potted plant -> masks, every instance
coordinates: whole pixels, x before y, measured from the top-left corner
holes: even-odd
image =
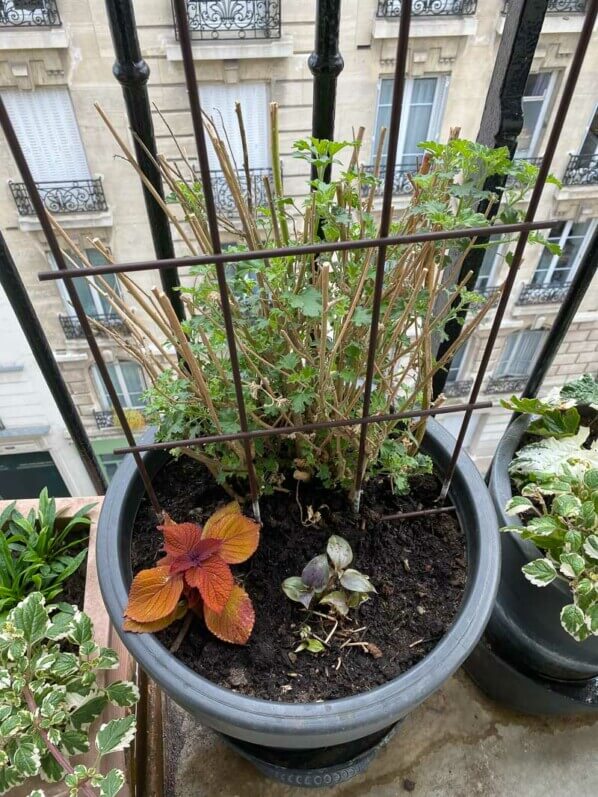
[[[598,426],[598,382],[588,373],[545,400],[513,397],[503,405],[520,414],[506,430],[496,452],[489,476],[489,486],[501,524],[502,575],[495,608],[483,639],[465,667],[477,683],[491,696],[525,713],[572,714],[596,710],[598,682],[598,593],[594,587],[598,578],[598,450],[595,439]]]
[[[127,681],[132,662],[111,627],[101,599],[95,566],[95,539],[100,498],[91,504],[84,499],[50,498],[45,488],[37,500],[0,501],[0,672],[0,730],[3,751],[0,755],[0,794],[8,791],[15,797],[44,794],[48,797],[65,797],[70,794],[129,794],[124,737],[132,737],[134,717],[125,718],[124,707],[133,705],[137,698],[137,688]],[[123,739],[112,747],[117,729],[123,730]],[[100,721],[109,729],[97,738]]]
[[[393,522],[384,516],[434,507],[455,440],[432,419],[391,420],[367,426],[364,491],[355,494],[360,428],[342,420],[362,417],[364,372],[373,302],[375,251],[370,248],[329,254],[256,258],[231,268],[228,285],[250,428],[265,433],[252,441],[251,455],[259,484],[260,523],[246,505],[248,465],[243,447],[236,439],[150,452],[144,458],[163,511],[157,519],[147,501],[132,457],[126,458],[111,482],[100,518],[97,551],[102,593],[113,622],[132,655],[167,694],[267,772],[286,782],[318,786],[342,781],[362,770],[392,728],[458,668],[479,638],[491,610],[498,578],[498,536],[496,519],[486,487],[468,455],[461,453],[449,497],[456,511]],[[129,275],[119,274],[122,287],[146,312],[133,311],[106,282],[102,288],[130,329],[132,340],[106,328],[145,369],[150,383],[144,413],[159,442],[240,429],[214,268],[194,265],[182,294],[189,317],[180,324],[162,291],[145,292]],[[389,246],[377,349],[373,414],[440,409],[444,396],[432,403],[431,379],[470,335],[493,304],[454,279],[474,241],[462,239]],[[381,142],[373,176],[359,165],[359,142],[298,141],[294,155],[317,173],[303,206],[284,193],[279,157],[277,105],[271,105],[272,176],[259,187],[251,183],[247,156],[237,168],[213,119],[205,122],[236,209],[219,218],[233,248],[243,250],[376,236],[375,199],[383,150]],[[392,234],[491,225],[475,208],[480,199],[499,200],[481,189],[488,174],[510,175],[498,219],[518,220],[517,202],[535,180],[536,169],[525,161],[511,162],[506,149],[492,150],[454,136],[445,144],[425,142],[409,205],[393,222]],[[158,160],[172,195],[164,208],[192,253],[211,251],[202,186],[182,146],[179,161]],[[440,361],[434,358],[434,344],[462,302],[472,306],[458,341]],[[341,418],[340,426],[276,436],[276,427],[314,423]],[[327,167],[338,166],[341,153],[348,155],[335,180],[324,182]],[[123,141],[124,155],[139,169]],[[240,138],[244,142],[242,114],[239,107]]]

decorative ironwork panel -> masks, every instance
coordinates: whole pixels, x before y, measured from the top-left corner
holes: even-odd
[[[412,16],[458,16],[471,15],[475,14],[477,7],[477,0],[413,0],[412,7]],[[381,18],[386,17],[396,17],[400,16],[401,8],[401,0],[379,0],[377,12],[377,16]]]
[[[236,216],[237,208],[223,171],[219,170],[210,170],[214,198],[217,209],[220,214]],[[270,168],[251,168],[249,172],[249,178],[253,208],[266,205],[267,201],[263,181],[264,176],[272,177],[272,172]],[[248,197],[248,185],[246,175],[243,169],[238,169],[237,177],[245,197]],[[196,164],[192,164],[196,179],[200,182],[200,175]]]
[[[409,178],[409,175],[416,173],[419,166],[411,161],[407,163],[397,163],[395,167],[393,190],[393,195],[406,195],[411,194],[413,190],[413,186]],[[384,180],[386,172],[386,166],[381,166],[379,177],[380,181],[376,189],[376,194],[379,195],[383,194]],[[373,174],[375,168],[371,165],[365,165],[363,170],[367,173]],[[366,186],[364,192],[370,190]]]
[[[473,379],[466,380],[450,381],[446,382],[443,391],[446,397],[457,397],[469,394],[473,385]]]
[[[557,303],[563,301],[567,294],[570,284],[570,283],[539,285],[525,284],[522,289],[516,303],[519,305],[529,305],[551,303]]]
[[[85,337],[82,328],[76,315],[59,315],[59,320],[66,338],[70,340]],[[128,330],[126,323],[114,312],[109,314],[94,314],[89,317],[103,324],[104,326],[112,328],[126,334]],[[96,334],[103,334],[101,328],[95,327]]]
[[[53,214],[59,214],[89,212],[99,212],[108,210],[101,179],[96,178],[87,180],[40,182],[35,184],[46,209]],[[24,183],[18,183],[10,181],[9,184],[19,215],[35,215],[34,208]]]
[[[104,410],[100,411],[94,410],[94,416],[97,428],[100,429],[105,429],[114,427],[115,423],[114,414],[112,410]]]
[[[593,155],[574,155],[570,156],[569,162],[562,182],[567,185],[585,185],[598,184],[598,154]]]
[[[497,378],[491,378],[486,382],[485,392],[489,394],[510,393],[517,393],[523,390],[527,382],[527,377],[501,377]]]
[[[55,0],[0,0],[0,27],[16,27],[20,28],[41,27],[58,27],[62,24]]]
[[[247,39],[265,39],[280,38],[281,33],[280,12],[280,0],[187,0],[187,14],[192,39],[206,40]]]
[[[548,0],[547,9],[547,13],[551,14],[584,13],[586,6],[586,0]],[[509,0],[505,0],[505,1],[502,11],[503,15],[507,13]]]

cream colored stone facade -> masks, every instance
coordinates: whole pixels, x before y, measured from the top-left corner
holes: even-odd
[[[112,74],[114,55],[103,3],[92,0],[56,0],[62,22],[61,26],[40,29],[0,24],[0,91],[14,87],[26,92],[41,86],[68,87],[91,175],[101,177],[108,210],[60,216],[81,246],[88,237],[100,237],[120,262],[154,256],[139,181],[123,161],[114,157],[116,145],[93,107],[97,101],[112,119],[120,134],[131,143],[121,89]],[[314,41],[315,0],[281,0],[281,37],[240,40],[213,39],[194,42],[199,85],[241,86],[256,83],[266,84],[268,98],[280,104],[283,167],[287,192],[299,196],[305,192],[305,164],[290,157],[293,141],[308,134],[311,126],[312,77],[306,62]],[[480,0],[475,14],[463,16],[414,17],[408,60],[409,77],[444,76],[447,85],[439,130],[442,139],[457,125],[465,137],[476,137],[503,25],[502,0]],[[35,220],[18,214],[7,181],[21,179],[0,135],[0,224],[93,440],[105,440],[98,448],[106,454],[118,434],[116,428],[98,429],[93,411],[102,409],[102,401],[92,377],[90,355],[83,339],[67,340],[58,316],[70,313],[57,283],[39,283],[36,274],[47,267],[46,244]],[[337,137],[349,139],[360,124],[367,127],[362,159],[369,164],[381,80],[392,75],[399,20],[376,16],[378,0],[344,0],[340,48],[346,63],[338,84]],[[150,68],[149,97],[192,154],[192,132],[170,0],[136,0],[135,9],[143,54]],[[534,155],[542,155],[546,131],[550,126],[581,26],[582,14],[548,14],[531,71],[554,73],[553,86]],[[598,285],[593,284],[547,379],[547,387],[598,366]],[[553,166],[554,173],[562,178],[571,154],[579,150],[598,101],[598,36],[594,35]],[[517,304],[523,282],[529,284],[541,253],[538,248],[527,252],[489,370],[492,375],[508,334],[519,330],[549,328],[559,307],[558,303]],[[546,187],[539,217],[579,222],[598,218],[598,182],[584,186]],[[479,415],[468,444],[484,468],[508,416],[498,405]],[[458,375],[458,381],[470,380],[489,330],[486,326],[472,339]],[[163,120],[154,114],[158,149],[171,157],[177,154]],[[122,357],[105,337],[99,340],[109,362]],[[138,276],[146,289],[157,282],[157,274]],[[492,276],[492,284],[501,284],[505,266]],[[186,251],[175,233],[177,252]],[[396,199],[398,209],[407,201],[403,196]],[[498,404],[500,393],[490,396]]]

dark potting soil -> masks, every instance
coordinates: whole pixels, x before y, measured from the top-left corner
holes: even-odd
[[[446,513],[397,522],[380,522],[379,515],[430,507],[439,492],[439,481],[433,476],[414,478],[409,496],[395,497],[383,477],[367,483],[362,499],[362,516],[358,519],[349,507],[345,494],[327,491],[314,483],[300,483],[299,496],[300,510],[294,490],[260,499],[263,526],[258,550],[248,562],[232,568],[253,601],[256,619],[252,636],[245,646],[233,646],[214,638],[196,618],[175,655],[190,668],[213,682],[245,694],[277,701],[306,702],[348,696],[387,682],[416,664],[437,644],[455,619],[463,594],[467,575],[465,537],[454,514]],[[299,643],[298,630],[308,617],[302,607],[286,598],[281,589],[283,579],[298,574],[312,557],[325,551],[328,537],[334,533],[347,538],[355,554],[352,565],[370,577],[378,591],[354,612],[352,621],[341,624],[322,653],[294,652]],[[202,524],[218,505],[231,500],[201,464],[183,456],[165,466],[153,480],[162,507],[177,522],[193,521]],[[135,521],[132,539],[132,572],[155,565],[163,542],[149,502],[144,499]],[[313,615],[308,620],[313,633],[325,640],[335,623]],[[156,636],[169,649],[180,629],[181,620]],[[318,525],[305,525],[309,507],[322,515]]]

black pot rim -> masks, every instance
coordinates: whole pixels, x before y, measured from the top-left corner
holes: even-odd
[[[461,606],[454,623],[434,649],[419,663],[393,680],[366,692],[334,700],[306,703],[273,702],[236,693],[202,677],[177,659],[152,635],[129,634],[122,631],[122,617],[130,581],[130,560],[126,556],[134,515],[128,507],[133,502],[136,513],[143,488],[132,455],[125,457],[113,478],[105,497],[98,525],[96,552],[101,592],[113,625],[128,650],[150,677],[181,706],[210,727],[234,737],[271,747],[312,748],[341,743],[365,736],[392,724],[408,713],[437,689],[458,669],[479,640],[490,616],[499,582],[500,552],[497,521],[494,506],[481,475],[467,453],[461,452],[449,494],[467,538],[468,579]],[[435,421],[429,419],[423,449],[432,457],[441,472],[446,468],[454,447],[454,438]]]

